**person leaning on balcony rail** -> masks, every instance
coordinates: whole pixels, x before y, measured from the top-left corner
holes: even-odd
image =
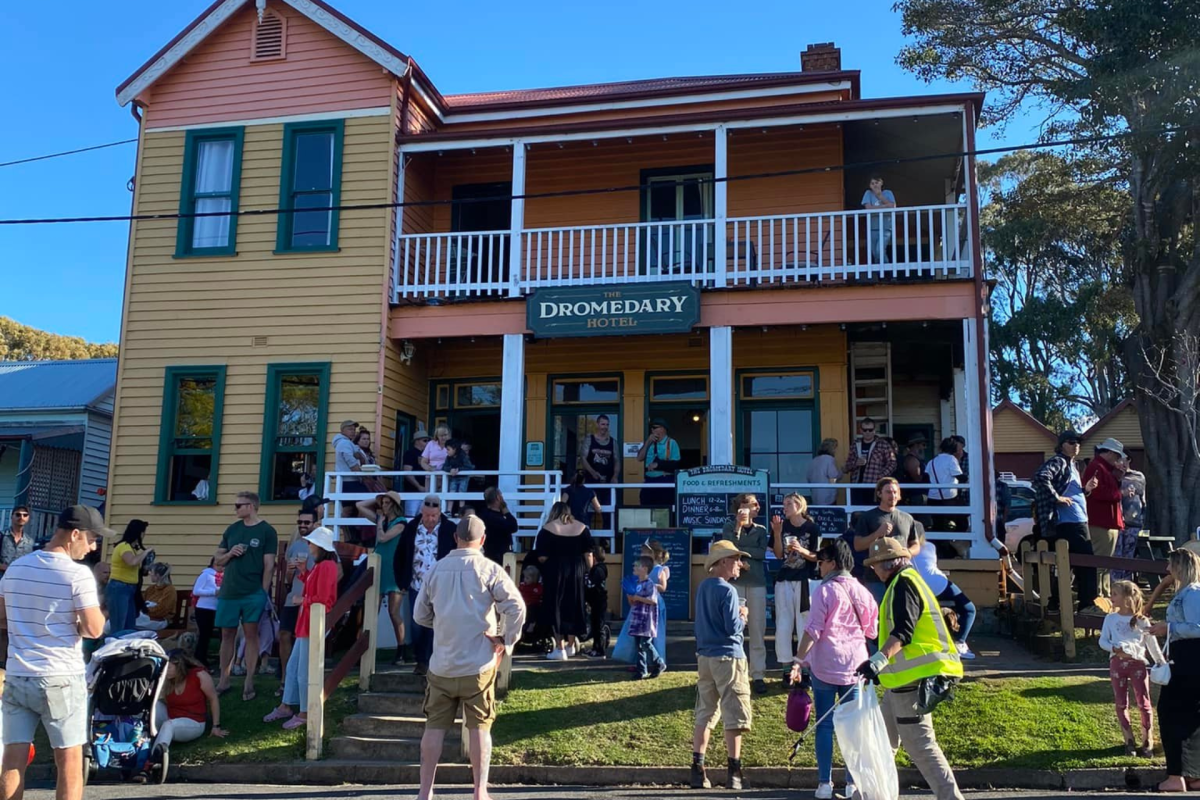
[[[371,432],[365,428],[360,428],[355,436],[356,456],[360,463],[360,467],[374,466],[378,463],[371,447]],[[386,487],[379,477],[368,476],[361,479],[367,491],[377,494],[386,491]]]
[[[443,467],[448,456],[447,445],[451,435],[448,425],[440,424],[435,428],[433,438],[426,445],[420,457],[420,464],[422,469],[427,472],[440,472]]]
[[[1068,543],[1069,553],[1088,555],[1094,554],[1089,534],[1086,495],[1098,485],[1096,477],[1084,484],[1075,463],[1080,453],[1082,437],[1077,431],[1067,429],[1059,435],[1055,455],[1041,466],[1031,480],[1035,495],[1036,516],[1041,535],[1053,547],[1060,538]],[[1104,614],[1095,604],[1097,596],[1097,572],[1095,568],[1074,568],[1079,606],[1082,613]],[[1052,599],[1057,599],[1065,610],[1071,610],[1072,599],[1057,597],[1057,580],[1051,584]]]
[[[818,453],[810,463],[806,475],[806,482],[813,484],[836,484],[842,474],[836,463],[836,453],[838,446],[838,440],[833,438],[826,438],[821,442]],[[837,488],[810,488],[813,506],[831,505],[836,502],[837,494]]]
[[[760,506],[756,496],[749,492],[736,497],[737,511],[734,518],[725,523],[720,539],[732,542],[738,550],[748,553],[747,562],[733,581],[739,598],[745,600],[748,611],[745,636],[749,659],[750,675],[755,693],[764,694],[769,690],[765,681],[766,665],[765,631],[766,625],[766,590],[765,557],[771,540],[765,526],[755,522]]]
[[[946,437],[939,444],[939,453],[926,466],[926,473],[929,477],[931,484],[958,484],[958,479],[963,473],[958,457],[959,443],[952,437]],[[960,502],[958,489],[932,488],[928,490],[928,505],[941,507],[957,506]],[[949,515],[937,515],[934,521],[936,530],[951,530],[949,523],[958,519]]]
[[[873,484],[885,477],[892,476],[896,468],[896,453],[887,441],[877,436],[877,424],[872,418],[866,417],[860,423],[860,436],[852,446],[843,471],[851,476],[851,482]],[[874,491],[870,488],[859,488],[849,491],[853,505],[869,505],[875,502]]]
[[[909,549],[892,537],[883,537],[873,543],[866,564],[887,587],[879,608],[879,650],[856,669],[858,675],[881,684],[885,690],[881,703],[886,726],[893,752],[902,745],[938,800],[963,800],[952,771],[937,742],[929,710],[921,707],[919,689],[923,681],[953,681],[963,677],[962,663],[936,598],[911,563]]]
[[[888,212],[868,214],[869,249],[872,262],[877,264],[891,261],[890,246],[893,234],[893,212]],[[884,209],[893,209],[897,207],[895,196],[891,191],[883,188],[884,184],[882,176],[872,175],[869,180],[869,186],[863,196],[861,204],[866,209],[876,211]]]
[[[645,464],[645,479],[647,484],[669,484],[661,487],[645,487],[640,492],[640,502],[643,507],[670,507],[674,501],[674,491],[675,473],[681,463],[681,455],[678,443],[669,436],[666,421],[660,417],[650,421],[650,433],[638,452],[637,459]]]
[[[400,458],[400,471],[414,474],[405,474],[402,484],[397,490],[402,493],[428,493],[430,489],[428,478],[417,473],[424,471],[421,462],[422,453],[432,437],[422,428],[416,431],[412,438],[412,445],[404,451]],[[415,517],[420,513],[421,505],[421,499],[404,500],[404,515],[409,518]]]
[[[348,472],[361,473],[362,462],[359,457],[359,451],[355,441],[358,430],[358,424],[352,420],[347,420],[342,422],[339,433],[334,436],[332,442],[335,453],[335,464],[337,472]],[[342,483],[342,491],[349,493],[365,493],[367,489],[360,479],[344,479]]]

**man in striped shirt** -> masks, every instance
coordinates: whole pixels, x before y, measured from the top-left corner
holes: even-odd
[[[9,635],[7,679],[3,694],[3,758],[0,784],[3,800],[22,800],[28,753],[39,722],[44,726],[54,753],[57,770],[57,800],[81,800],[83,795],[82,748],[87,739],[87,691],[81,639],[101,636],[105,621],[99,605],[95,581],[91,569],[78,562],[97,546],[97,539],[114,535],[94,508],[76,504],[60,513],[54,536],[43,549],[21,557],[10,565],[0,586],[0,626],[6,627]]]

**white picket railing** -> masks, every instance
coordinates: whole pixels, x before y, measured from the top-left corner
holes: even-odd
[[[458,298],[523,295],[539,287],[685,280],[705,287],[759,285],[805,282],[835,283],[879,279],[935,279],[971,277],[972,271],[965,203],[913,207],[729,218],[722,242],[717,241],[715,219],[526,229],[520,232],[519,264],[510,264],[510,231],[405,234],[399,237],[393,298]]]
[[[966,277],[970,275],[970,251],[966,244],[965,204],[885,209],[881,211],[854,211],[730,218],[728,282],[733,286],[755,283],[820,282],[886,278],[927,278]]]
[[[443,512],[448,514],[450,503],[465,503],[480,508],[483,502],[483,488],[496,484],[503,489],[508,509],[517,518],[520,528],[516,536],[534,536],[545,520],[553,503],[562,496],[562,477],[558,472],[536,470],[512,472],[473,470],[458,473],[459,477],[475,478],[480,488],[462,492],[449,492],[450,474],[442,472],[426,473],[409,471],[335,472],[326,474],[324,497],[329,500],[323,524],[332,529],[337,539],[343,538],[341,528],[359,526],[373,527],[374,523],[362,517],[342,516],[342,504],[375,499],[374,492],[348,492],[344,487],[345,481],[360,481],[365,477],[382,479],[391,486],[401,486],[403,477],[426,477],[431,479],[431,492],[398,492],[403,501],[421,500],[428,494],[436,494],[441,499]]]
[[[711,281],[713,272],[713,240],[715,222],[711,220],[674,222],[655,222],[525,230],[522,234],[523,266],[521,276],[521,289],[529,289],[546,286],[650,282],[666,280],[690,280]]]

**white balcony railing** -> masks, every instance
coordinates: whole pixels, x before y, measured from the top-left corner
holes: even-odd
[[[782,284],[791,282],[834,283],[888,279],[932,280],[969,277],[973,274],[965,203],[870,211],[862,210],[730,218],[725,225],[723,244],[716,241],[716,220],[661,222],[526,229],[521,232],[516,265],[511,264],[510,231],[401,235],[396,252],[394,302],[404,298],[453,298],[521,296],[538,287],[687,280],[704,287]]]

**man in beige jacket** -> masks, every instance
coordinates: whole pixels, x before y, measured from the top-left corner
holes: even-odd
[[[475,515],[462,518],[455,534],[457,547],[435,565],[427,575],[414,605],[414,622],[434,630],[434,646],[426,678],[425,712],[427,719],[421,745],[420,789],[417,800],[430,799],[446,731],[452,729],[460,702],[468,731],[475,800],[488,800],[488,774],[492,744],[490,728],[495,718],[495,682],[499,662],[519,638],[525,619],[525,607],[517,587],[501,566],[486,558],[481,551],[485,537],[485,523]]]

